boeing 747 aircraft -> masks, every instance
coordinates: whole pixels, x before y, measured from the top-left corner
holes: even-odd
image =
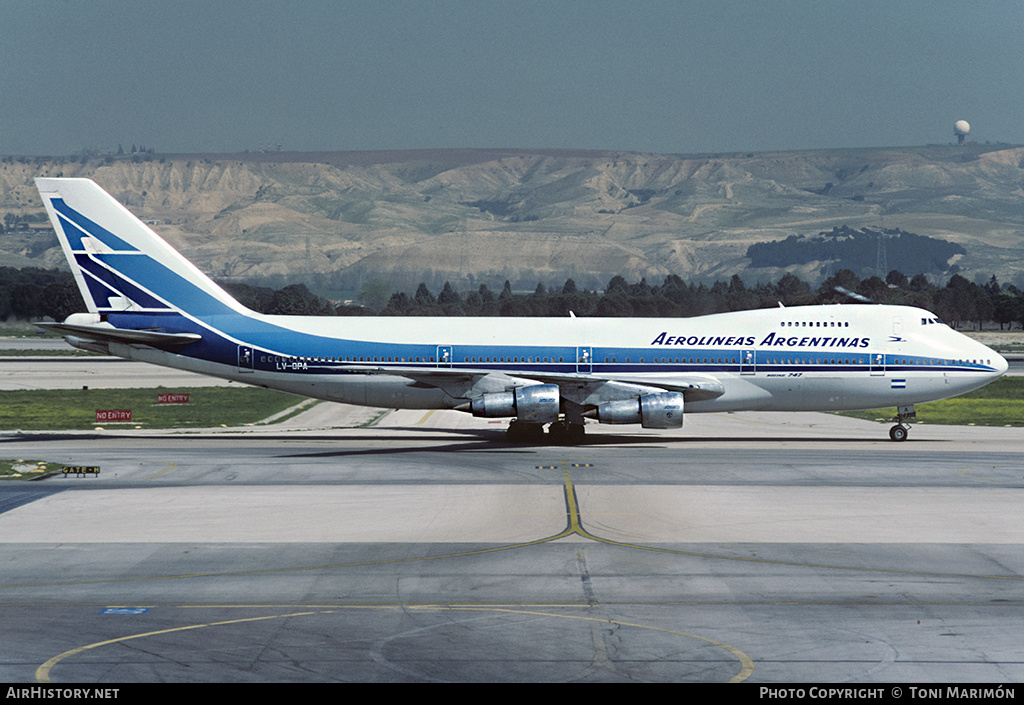
[[[911,307],[859,304],[776,308],[677,319],[336,317],[263,315],[241,305],[96,184],[88,179],[41,178],[35,181],[89,311],[46,326],[62,333],[75,347],[327,400],[382,408],[455,409],[483,417],[510,418],[507,435],[511,440],[547,437],[556,442],[581,442],[586,418],[609,424],[635,424],[652,429],[681,428],[685,413],[737,411],[826,411],[897,407],[891,439],[905,441],[915,404],[954,396],[983,386],[1006,372],[1007,362],[994,351],[951,329],[928,311]]]

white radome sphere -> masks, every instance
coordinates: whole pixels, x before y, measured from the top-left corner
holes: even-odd
[[[956,134],[961,135],[967,135],[970,130],[970,126],[968,122],[964,120],[957,120],[954,125],[954,130]]]

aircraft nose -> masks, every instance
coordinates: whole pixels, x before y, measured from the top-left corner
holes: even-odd
[[[1005,374],[1008,369],[1008,361],[999,353],[987,346],[980,344],[984,357],[978,361],[983,362],[992,368],[993,372],[993,379],[997,378]]]
[[[992,366],[995,368],[995,376],[998,377],[1004,375],[1008,369],[1008,361],[1003,356],[992,350],[993,358]]]

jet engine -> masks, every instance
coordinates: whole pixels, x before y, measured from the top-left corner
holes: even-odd
[[[684,400],[682,392],[666,392],[641,396],[637,399],[606,402],[599,405],[595,412],[589,412],[584,415],[595,416],[600,423],[616,424],[631,424],[640,423],[644,428],[661,429],[682,428]]]
[[[520,422],[533,423],[548,423],[557,421],[559,416],[560,398],[558,386],[553,384],[523,386],[510,391],[485,394],[471,401],[471,411],[474,416],[489,417],[517,417]]]

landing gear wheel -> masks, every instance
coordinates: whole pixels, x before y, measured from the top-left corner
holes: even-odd
[[[542,440],[544,432],[543,425],[538,423],[528,423],[514,420],[510,424],[506,431],[506,439],[510,442],[529,442]]]
[[[890,439],[896,442],[902,442],[908,439],[909,431],[909,425],[906,420],[916,418],[916,412],[913,405],[897,406],[897,415],[892,419],[896,424],[890,429],[889,433]]]

